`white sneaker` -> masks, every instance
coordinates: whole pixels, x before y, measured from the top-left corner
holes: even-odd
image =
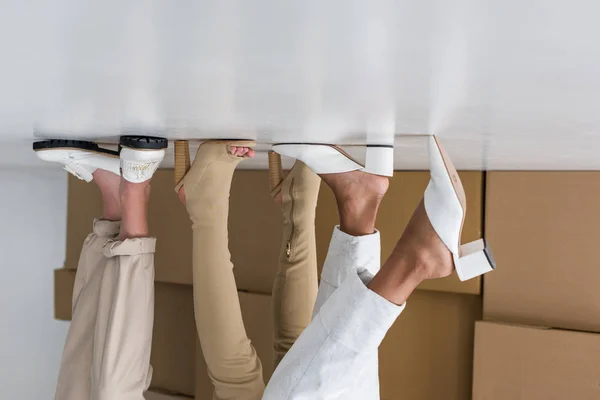
[[[73,140],[60,140],[56,139],[43,141],[33,143],[33,149],[38,157],[45,161],[62,164],[64,169],[73,175],[82,180],[89,182],[93,180],[93,172],[97,169],[101,169],[109,171],[120,176],[119,152],[101,148],[93,142]]]
[[[165,150],[168,145],[167,139],[161,138],[142,136],[122,136],[120,140],[120,162],[121,174],[124,179],[133,183],[139,183],[144,182],[152,178],[153,174],[157,170],[165,155]]]
[[[314,172],[318,174],[339,173],[360,170],[372,174],[392,177],[394,170],[394,151],[393,146],[389,145],[348,146],[343,148],[335,145],[290,143],[288,144],[279,144],[273,145],[272,150],[279,154],[297,159],[305,163]],[[358,161],[361,157],[365,161]]]
[[[461,181],[453,164],[435,136],[431,136],[429,140],[430,167],[431,179],[425,192],[424,199],[425,210],[434,229],[442,241],[453,254],[455,268],[460,279],[464,281],[491,271],[496,267],[491,251],[485,239],[480,240],[460,246],[462,230],[466,213],[466,196]]]

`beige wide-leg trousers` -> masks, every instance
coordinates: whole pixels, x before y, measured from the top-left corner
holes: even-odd
[[[154,264],[155,238],[143,238],[118,240],[120,223],[103,220],[95,220],[93,231],[84,242],[77,271],[73,294],[72,320],[67,337],[60,370],[55,400],[144,400],[143,393],[149,386],[151,377],[150,359],[154,310]]]
[[[194,163],[176,190],[184,186],[186,206],[192,222],[193,236],[193,269],[195,312],[198,334],[210,377],[214,386],[213,400],[260,400],[265,387],[261,362],[247,336],[242,317],[228,244],[229,193],[234,170],[242,159],[229,154],[229,146],[254,147],[254,142],[211,141],[203,143],[198,150]],[[308,213],[308,219],[313,223],[312,232],[306,228],[310,225],[303,220],[302,209],[309,208],[300,202],[293,206],[288,195],[294,191],[287,187],[284,199],[286,242],[290,239],[292,249],[291,258],[287,256],[287,244],[284,244],[285,257],[281,261],[274,288],[275,339],[278,356],[282,357],[309,322],[316,295],[317,286],[314,235],[314,210]],[[293,175],[301,183],[304,170],[298,168]],[[316,204],[317,189],[311,196]],[[291,221],[295,221],[295,229],[291,229]]]

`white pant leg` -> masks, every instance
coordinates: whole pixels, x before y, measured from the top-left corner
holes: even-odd
[[[365,274],[375,275],[380,269],[380,235],[378,231],[370,235],[355,237],[342,232],[337,225],[334,230],[323,269],[316,302],[313,314],[313,318],[317,315],[321,307],[349,275],[358,273],[361,277]],[[357,398],[379,400],[379,377],[378,352],[369,355],[364,357],[364,363],[369,367],[365,369],[365,374],[360,382],[371,381],[369,385],[358,384],[353,391]]]
[[[341,231],[338,225],[334,229],[328,252],[323,268],[317,298],[313,312],[313,318],[317,315],[321,307],[349,275],[357,273],[360,275],[366,272],[373,276],[380,270],[380,233],[377,231],[370,235],[355,237],[347,234]]]
[[[385,335],[404,308],[393,304],[366,287],[372,276],[367,273],[362,274],[362,280],[356,273],[350,275],[322,306],[318,314],[285,357],[275,372],[266,389],[263,400],[332,400],[336,399],[353,400],[373,400],[379,398],[378,380],[372,379],[372,360],[377,358],[378,348]]]

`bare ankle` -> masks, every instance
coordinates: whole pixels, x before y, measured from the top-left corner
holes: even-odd
[[[404,303],[412,293],[425,278],[422,271],[415,267],[415,262],[410,255],[393,253],[367,287],[392,303],[399,305]]]
[[[110,221],[120,221],[122,218],[120,201],[117,199],[108,204],[106,199],[104,201],[103,212],[103,219]]]
[[[342,203],[338,203],[338,207],[340,219],[340,229],[344,232],[352,236],[360,236],[369,235],[375,232],[375,226],[378,209],[381,199],[363,199],[349,200]]]
[[[150,188],[151,188],[149,180],[141,183],[132,183],[122,178],[119,191],[121,200],[122,202],[124,197],[125,198],[132,196],[137,197],[149,197],[150,193]]]
[[[150,193],[150,181],[139,183],[131,183],[122,178],[120,189],[120,195],[122,215],[122,219],[120,236],[120,240],[143,237],[147,237],[149,234],[148,229],[147,212]]]
[[[322,175],[322,179],[329,185],[333,192],[337,201],[340,218],[340,228],[345,232],[354,236],[359,236],[371,234],[375,231],[375,224],[378,208],[389,186],[389,179],[386,177],[373,175],[360,171],[354,171],[346,173]]]
[[[185,191],[183,186],[179,189],[178,193],[178,197],[180,202],[185,206],[186,204]]]

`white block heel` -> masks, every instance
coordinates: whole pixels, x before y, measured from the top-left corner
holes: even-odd
[[[358,170],[366,172],[371,174],[392,177],[394,170],[394,150],[392,145],[385,145],[348,146],[348,151],[339,146],[323,144],[312,144],[291,143],[287,144],[274,144],[272,150],[279,154],[297,159],[303,162],[317,174],[340,173]],[[349,155],[350,148],[355,149],[359,147],[365,150],[362,157]],[[360,161],[361,157],[365,161]]]
[[[368,145],[366,151],[365,167],[362,171],[372,174],[392,177],[394,173],[394,150],[392,146]]]
[[[441,240],[452,253],[455,267],[458,276],[461,281],[468,280],[484,274],[495,269],[496,265],[487,242],[484,238],[460,247],[462,231],[466,214],[466,196],[461,181],[455,168],[443,148],[435,137],[431,135],[429,144],[431,180],[425,192],[424,201],[426,211],[432,226]]]
[[[461,281],[465,281],[482,275],[495,269],[496,265],[490,249],[485,239],[481,239],[459,247],[460,257],[453,255],[455,267],[458,276]]]

